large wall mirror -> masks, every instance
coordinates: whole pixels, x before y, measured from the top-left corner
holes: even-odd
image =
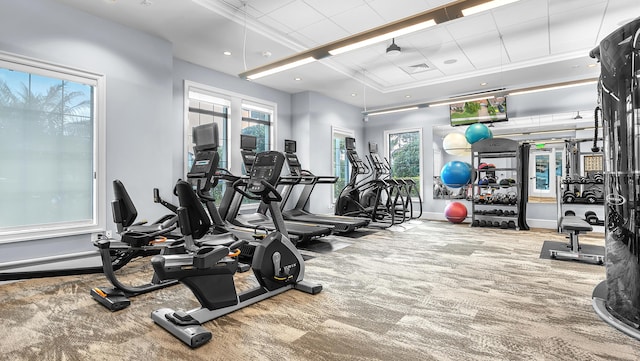
[[[506,122],[487,124],[495,138],[506,138],[531,144],[529,163],[529,202],[554,203],[561,190],[558,185],[568,177],[593,177],[601,170],[602,152],[593,152],[594,123],[593,112],[587,109],[570,113],[559,113],[510,119]],[[444,139],[451,133],[465,134],[466,126],[453,127],[449,125],[434,126],[433,199],[470,199],[472,195],[469,187],[451,188],[443,184],[440,178],[441,169],[446,163],[455,160],[471,163],[471,152],[448,152],[443,145]],[[602,147],[602,142],[598,139],[595,146]],[[499,178],[501,174],[495,174]],[[601,128],[598,133],[602,134]]]

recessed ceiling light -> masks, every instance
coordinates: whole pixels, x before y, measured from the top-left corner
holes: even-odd
[[[480,83],[481,86],[485,86],[489,83],[485,82]]]
[[[357,93],[351,93],[352,98],[353,97],[357,96]]]
[[[294,80],[297,81],[301,81],[301,77],[295,77]]]
[[[411,98],[411,95],[405,95],[405,98]]]
[[[456,63],[457,61],[457,59],[447,59],[449,60],[445,60],[444,63],[445,64],[449,65],[452,64]]]
[[[232,52],[231,51],[225,51],[222,53],[226,56],[228,56],[232,55]]]
[[[588,63],[587,67],[592,68],[597,66],[597,64],[593,63],[589,64]]]

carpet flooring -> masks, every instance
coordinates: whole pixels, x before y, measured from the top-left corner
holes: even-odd
[[[205,328],[213,332],[213,340],[198,349],[191,349],[152,322],[150,312],[158,308],[191,309],[199,304],[186,286],[178,285],[133,298],[130,308],[117,312],[109,312],[89,296],[90,287],[109,285],[102,275],[86,275],[28,280],[0,285],[0,360],[414,360],[640,360],[640,342],[614,329],[599,318],[590,306],[592,289],[605,278],[605,268],[582,263],[540,259],[539,254],[545,240],[564,241],[564,235],[546,230],[521,231],[497,229],[483,229],[425,220],[372,232],[357,238],[329,236],[318,246],[309,245],[301,252],[312,257],[306,264],[307,280],[323,283],[324,291],[316,296],[290,291],[205,324]],[[140,284],[151,276],[149,261],[141,258],[119,271],[122,280]],[[254,284],[252,272],[236,275],[237,289],[246,289]],[[580,240],[595,245],[604,245],[603,236],[590,234]]]

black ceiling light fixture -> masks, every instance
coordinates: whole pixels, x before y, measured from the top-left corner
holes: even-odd
[[[386,49],[386,54],[390,56],[395,56],[400,55],[401,51],[401,47],[396,44],[395,42],[395,38],[392,38],[392,42]]]
[[[577,111],[577,115],[573,118],[576,120],[578,120],[583,119],[581,115],[580,116],[580,111]]]

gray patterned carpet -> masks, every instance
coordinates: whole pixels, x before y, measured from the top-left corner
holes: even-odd
[[[539,259],[540,249],[545,240],[563,241],[563,235],[543,230],[520,232],[512,230],[472,228],[440,222],[422,221],[353,238],[332,236],[323,244],[309,245],[303,253],[315,257],[307,262],[307,279],[323,283],[324,292],[313,296],[293,290],[204,325],[214,333],[214,339],[203,347],[192,350],[155,325],[149,317],[152,310],[163,307],[190,309],[198,304],[187,288],[180,285],[133,298],[130,308],[112,314],[90,298],[89,288],[108,285],[102,275],[87,275],[23,281],[0,286],[0,359],[7,360],[503,360],[640,360],[640,342],[621,333],[600,320],[591,307],[591,291],[604,277],[604,267],[573,262]],[[149,260],[139,260],[121,270],[123,280],[142,282],[150,276]],[[250,287],[253,282],[251,272],[236,276],[239,289]],[[590,244],[603,245],[601,236],[581,238]]]

